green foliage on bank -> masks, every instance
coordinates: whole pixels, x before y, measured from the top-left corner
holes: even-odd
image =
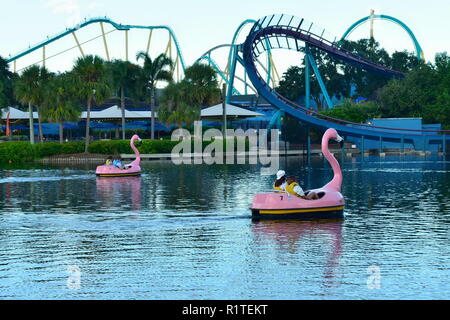
[[[17,163],[28,162],[33,160],[35,156],[35,151],[33,147],[30,142],[24,141],[19,141],[15,142],[8,142],[0,143],[0,163]]]
[[[62,144],[55,142],[48,142],[33,145],[27,141],[7,142],[0,143],[0,164],[13,163],[20,163],[29,162],[37,159],[64,154],[76,154],[84,152],[84,142],[67,142]],[[92,142],[89,146],[89,152],[94,153],[107,155],[132,154],[135,152],[131,149],[129,140],[109,140],[107,141],[98,141]],[[141,154],[158,154],[171,153],[172,149],[181,141],[159,140],[144,140],[140,143],[137,143],[137,147]],[[238,141],[242,144],[242,138],[236,138],[233,142],[235,151],[238,147]],[[212,142],[210,141],[202,141],[202,150]],[[223,151],[226,151],[226,143],[233,143],[229,138],[223,145]],[[245,150],[249,150],[249,141],[245,138]],[[194,141],[191,141],[191,152],[195,152]]]
[[[381,116],[380,106],[375,102],[371,101],[357,104],[350,101],[351,100],[345,100],[342,104],[338,105],[331,109],[319,112],[324,115],[342,120],[358,123],[364,123],[368,120],[375,118],[377,118]]]

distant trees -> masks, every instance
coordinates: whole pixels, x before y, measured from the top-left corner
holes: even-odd
[[[37,108],[38,113],[39,131],[40,142],[44,141],[43,140],[42,127],[39,112],[40,107],[43,101],[43,93],[48,81],[52,75],[46,68],[33,65],[33,66],[26,68],[17,80],[16,80],[14,88],[15,95],[18,101],[23,104],[28,106],[29,113],[30,141],[34,145],[34,132],[33,105]]]
[[[13,90],[15,78],[16,79],[18,75],[10,71],[8,66],[7,61],[0,56],[0,108],[9,106],[15,104],[15,99]]]
[[[379,92],[376,100],[380,106],[381,114],[385,117],[422,117],[425,123],[441,123],[445,129],[450,127],[450,58],[446,53],[441,53],[436,55],[434,65],[430,63],[417,66],[414,70],[408,72],[405,78],[400,80],[392,80],[384,87]]]
[[[51,122],[59,123],[59,142],[63,143],[64,139],[63,135],[64,125],[64,121],[74,121],[78,120],[82,109],[80,101],[77,97],[77,87],[73,85],[75,82],[74,75],[70,73],[64,73],[58,75],[50,80],[43,95],[43,99],[42,118]]]
[[[218,86],[217,75],[214,69],[206,64],[197,63],[185,69],[185,77],[181,82],[177,83],[171,82],[164,90],[161,99],[161,105],[158,112],[158,119],[168,124],[174,124],[181,125],[184,123],[189,124],[200,118],[201,106],[209,106],[218,103],[221,99],[221,92]]]
[[[118,60],[114,60],[107,63],[108,72],[110,73],[111,84],[113,89],[113,92],[118,95],[120,99],[122,130],[122,139],[125,139],[125,96],[136,98],[138,94],[137,89],[139,85],[139,78],[141,74],[141,70],[139,66],[132,63],[128,61]]]
[[[107,72],[104,60],[98,56],[89,55],[77,59],[72,71],[73,75],[73,84],[77,90],[77,95],[87,103],[87,107],[85,145],[85,152],[88,152],[88,149],[90,137],[90,113],[92,104],[94,101],[100,104],[110,96],[111,90],[107,76]]]
[[[375,117],[422,117],[425,123],[441,123],[444,128],[450,128],[450,58],[445,52],[436,55],[434,64],[419,61],[416,56],[405,51],[394,52],[391,56],[373,40],[367,39],[362,39],[355,42],[346,41],[342,43],[343,47],[352,52],[369,60],[402,72],[406,74],[405,79],[391,79],[347,65],[326,57],[325,54],[312,50],[330,96],[347,98],[341,103],[329,111],[325,106],[322,94],[316,83],[313,75],[311,79],[311,99],[315,101],[321,113],[336,118],[359,123]],[[304,63],[300,66],[291,66],[284,74],[277,91],[291,100],[298,102],[305,93],[305,68]],[[352,101],[351,90],[352,86],[358,95],[366,97],[369,101],[357,104]]]
[[[144,60],[139,82],[140,84],[141,95],[148,101],[150,101],[151,115],[151,139],[154,139],[155,123],[155,113],[156,99],[155,95],[156,85],[158,81],[172,82],[172,73],[171,71],[173,64],[172,60],[164,54],[161,54],[154,59],[153,59],[145,52],[142,51],[137,53],[136,60]]]
[[[342,98],[351,98],[353,88],[358,95],[373,99],[376,95],[377,90],[386,85],[389,79],[380,75],[375,74],[347,64],[333,58],[329,54],[314,48],[309,48],[316,61],[320,73],[326,84],[327,90],[331,97]],[[342,42],[342,47],[351,52],[376,63],[404,72],[410,71],[421,63],[413,54],[406,52],[396,52],[391,56],[372,39],[362,39],[355,42],[347,41]],[[277,91],[291,100],[298,102],[299,98],[305,96],[305,58],[301,65],[288,68],[278,86]],[[316,104],[319,110],[323,110],[327,109],[323,95],[313,71],[311,70],[310,88],[311,98]]]

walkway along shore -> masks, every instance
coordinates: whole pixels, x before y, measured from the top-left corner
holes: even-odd
[[[60,155],[34,160],[37,162],[44,163],[103,163],[109,155],[99,154],[88,154],[80,153],[82,154]],[[409,149],[402,153],[397,149],[386,149],[381,153],[377,150],[370,150],[365,152],[363,156],[378,155],[381,157],[388,155],[408,155],[427,156],[433,153],[429,151],[426,152]],[[172,156],[171,153],[162,153],[160,154],[141,154],[140,156],[142,161],[171,160]],[[343,155],[347,157],[352,157],[361,155],[361,151],[357,149],[332,149],[331,151],[336,157],[340,157]],[[307,150],[278,150],[278,156],[308,156]],[[200,153],[186,153],[179,157],[179,159],[192,159],[204,156]],[[258,155],[257,151],[248,151],[248,152],[235,153],[235,157],[243,157],[256,156]],[[120,154],[123,160],[128,161],[133,160],[136,156],[133,154]],[[322,156],[322,152],[320,148],[311,149],[311,156]],[[433,152],[441,156],[445,155],[441,152]],[[228,153],[224,152],[224,156],[226,157]],[[276,155],[275,151],[271,155]]]

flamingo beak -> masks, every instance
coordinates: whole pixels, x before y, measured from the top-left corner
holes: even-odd
[[[344,140],[341,136],[337,135],[336,140],[336,141],[340,143],[341,142]]]

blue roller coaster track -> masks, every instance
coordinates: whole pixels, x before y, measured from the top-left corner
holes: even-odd
[[[301,51],[311,46],[326,52],[346,63],[390,77],[403,77],[402,73],[377,64],[360,57],[341,48],[338,41],[330,41],[324,38],[323,34],[315,34],[311,32],[311,25],[305,24],[303,19],[289,15],[272,15],[261,18],[254,25],[241,48],[246,71],[250,80],[258,92],[262,96],[273,106],[309,125],[324,130],[333,126],[341,135],[357,137],[364,141],[364,139],[377,140],[381,143],[385,141],[403,143],[412,143],[416,146],[428,144],[441,144],[445,153],[446,141],[450,141],[450,130],[421,130],[388,128],[348,122],[321,115],[315,111],[296,104],[282,96],[269,86],[260,74],[257,68],[256,62],[259,55],[266,50],[280,48]],[[267,48],[267,38],[269,43]]]

